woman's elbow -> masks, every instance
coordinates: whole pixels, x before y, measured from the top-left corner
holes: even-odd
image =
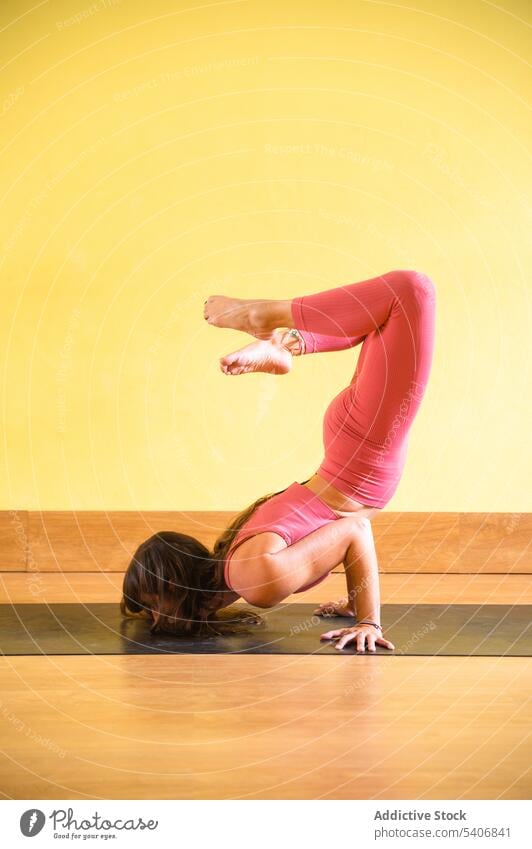
[[[248,603],[260,608],[270,608],[275,606],[285,599],[290,593],[286,586],[286,580],[279,573],[279,569],[272,563],[268,553],[262,559],[260,573],[260,580],[256,581],[253,586],[246,588],[246,592],[242,595]]]
[[[247,603],[259,608],[272,608],[282,601],[286,596],[281,594],[277,591],[267,586],[259,586],[246,591],[244,598]]]
[[[262,609],[274,608],[282,599],[266,591],[259,590],[249,594],[248,593],[245,599],[247,603]]]
[[[353,541],[363,539],[372,533],[372,525],[369,517],[355,514],[350,520],[351,524],[351,530],[352,532],[351,537]]]

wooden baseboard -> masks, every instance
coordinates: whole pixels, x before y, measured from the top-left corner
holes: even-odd
[[[143,539],[160,530],[173,530],[194,536],[210,547],[236,513],[224,511],[148,511],[144,512],[112,511],[14,511],[0,511],[0,571],[74,572],[123,572],[135,549]],[[532,571],[529,547],[532,536],[532,513],[387,512],[382,510],[372,521],[381,571],[385,573],[410,572],[441,573],[483,573],[524,574]]]

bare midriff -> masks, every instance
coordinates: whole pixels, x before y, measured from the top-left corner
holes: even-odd
[[[339,490],[319,475],[315,474],[308,481],[303,484],[313,492],[321,499],[340,517],[349,516],[355,514],[370,518],[378,513],[381,508],[366,505],[346,496]]]

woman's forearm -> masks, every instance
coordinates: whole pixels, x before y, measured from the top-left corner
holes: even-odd
[[[340,650],[351,644],[355,646],[357,651],[375,651],[379,646],[393,651],[394,645],[384,635],[381,628],[374,629],[372,623],[380,626],[380,599],[378,567],[371,526],[369,522],[364,532],[360,532],[353,541],[344,562],[349,599],[350,612],[356,612],[356,622],[350,627],[333,629],[322,634],[321,639],[336,641],[335,648]],[[343,612],[335,615],[346,615]]]
[[[348,595],[348,606],[354,613],[358,621],[365,620],[380,623],[380,589],[377,557],[371,525],[369,520],[351,542],[347,551],[344,563]]]

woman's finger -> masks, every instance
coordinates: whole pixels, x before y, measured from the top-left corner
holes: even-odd
[[[374,652],[376,651],[376,637],[370,634],[367,638],[367,646],[369,651]]]
[[[321,614],[325,614],[330,613],[333,609],[333,604],[334,603],[330,602],[329,603],[325,603],[320,605],[315,611],[314,609],[314,614],[318,615]]]
[[[387,640],[383,637],[378,637],[377,640],[377,644],[385,647],[392,650],[396,648],[395,647],[391,642]]]
[[[356,635],[351,631],[346,632],[348,633],[344,633],[338,641],[335,648],[339,650],[343,649],[350,641],[354,640]]]
[[[335,629],[337,630],[332,630],[322,634],[320,639],[334,639],[342,637],[346,629]]]
[[[365,651],[365,647],[366,635],[364,632],[357,634],[356,643],[356,647],[357,651],[361,651],[361,652]]]

